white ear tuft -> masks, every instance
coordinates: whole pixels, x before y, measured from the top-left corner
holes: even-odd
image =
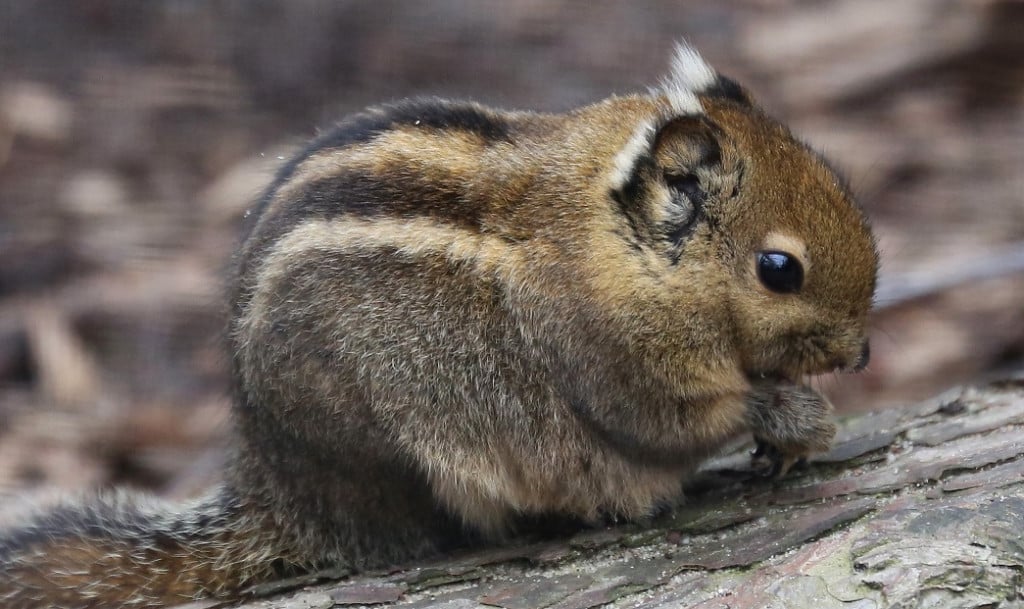
[[[670,76],[662,83],[662,88],[670,103],[674,112],[681,114],[702,114],[703,109],[696,95],[710,87],[717,81],[717,76],[714,70],[709,66],[695,49],[683,41],[677,44],[672,62]]]
[[[713,85],[717,79],[716,72],[711,68],[694,48],[686,43],[677,43],[671,67],[671,81],[678,87],[698,93]]]

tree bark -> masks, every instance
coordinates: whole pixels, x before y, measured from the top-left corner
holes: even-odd
[[[884,607],[1024,607],[1024,380],[1018,378],[953,391],[927,402],[843,420],[834,450],[778,481],[759,478],[749,466],[748,444],[708,463],[691,485],[685,505],[647,525],[626,525],[587,531],[565,539],[500,547],[382,573],[353,576],[327,573],[253,589],[244,607],[277,608],[383,607],[465,609],[583,609],[602,606],[643,608],[698,607],[702,609],[751,608],[866,609]],[[218,607],[215,601],[189,604],[191,609]]]

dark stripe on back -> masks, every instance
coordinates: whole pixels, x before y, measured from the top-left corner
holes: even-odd
[[[413,125],[426,128],[445,130],[457,130],[475,134],[486,142],[506,141],[510,140],[509,125],[493,113],[484,111],[480,106],[465,102],[453,102],[431,98],[420,98],[405,101],[386,107],[391,121],[390,125]]]
[[[292,178],[296,170],[305,160],[322,151],[336,149],[373,140],[380,134],[397,126],[414,126],[426,129],[445,130],[456,130],[475,134],[486,142],[507,141],[511,140],[509,124],[500,117],[475,104],[434,98],[415,98],[373,108],[348,116],[331,129],[317,137],[294,157],[278,170],[273,181],[247,216],[243,229],[242,240],[248,238],[279,188]]]
[[[420,217],[437,219],[440,224],[460,226],[478,233],[481,229],[482,204],[468,200],[463,187],[455,181],[443,182],[412,173],[400,173],[380,175],[352,169],[307,184],[284,205],[280,206],[267,218],[246,249],[249,256],[259,256],[266,247],[306,220],[332,220],[342,216],[368,218],[382,217],[408,219]]]
[[[462,227],[475,233],[482,232],[482,217],[485,205],[469,200],[462,184],[455,180],[439,181],[415,172],[397,172],[381,175],[358,169],[348,169],[338,173],[306,184],[284,204],[275,207],[260,225],[259,230],[246,241],[238,258],[232,306],[236,314],[252,294],[245,286],[253,281],[252,271],[272,245],[298,225],[308,220],[328,221],[343,216],[365,218],[385,217],[398,219],[433,218],[443,225]]]
[[[242,247],[236,257],[231,298],[232,310],[237,313],[251,291],[244,286],[252,279],[246,277],[254,259],[258,259],[269,245],[289,229],[307,218],[332,218],[346,213],[366,217],[386,214],[393,217],[434,216],[462,226],[479,226],[479,217],[470,205],[458,205],[461,196],[450,187],[434,183],[414,174],[387,177],[349,172],[312,183],[294,200],[282,206],[278,217],[265,219],[258,235],[253,234],[279,189],[291,180],[300,165],[315,154],[370,141],[396,126],[413,126],[424,129],[461,131],[476,134],[486,142],[511,141],[511,126],[499,116],[475,104],[432,98],[418,98],[372,108],[345,118],[332,129],[318,136],[278,171],[273,181],[246,217],[241,236]]]

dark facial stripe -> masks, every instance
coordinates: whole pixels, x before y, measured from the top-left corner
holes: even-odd
[[[639,178],[631,178],[622,189],[609,191],[610,198],[615,202],[617,211],[624,217],[628,227],[628,234],[624,235],[634,251],[641,251],[642,245],[650,242],[650,237],[643,211],[637,204],[642,195],[642,184]]]

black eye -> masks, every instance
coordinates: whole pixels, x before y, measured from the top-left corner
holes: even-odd
[[[784,252],[776,251],[757,252],[757,274],[759,279],[769,290],[779,293],[791,293],[799,291],[803,283],[803,268],[799,261],[793,256]]]

